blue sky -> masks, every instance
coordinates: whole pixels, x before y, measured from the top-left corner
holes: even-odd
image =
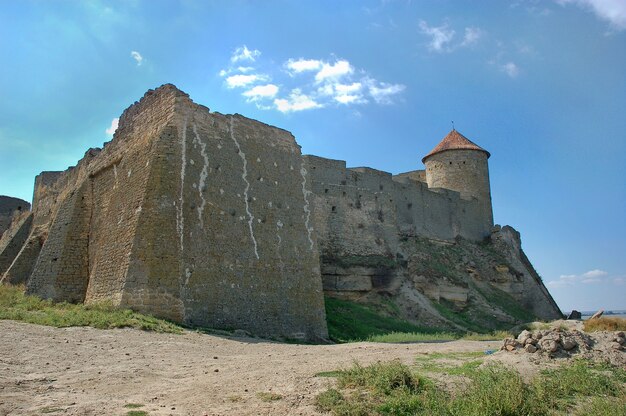
[[[422,168],[420,159],[450,131],[452,119],[460,132],[491,152],[490,166],[495,222],[512,225],[522,233],[523,246],[562,309],[626,309],[626,0],[414,1],[190,1],[26,1],[0,0],[0,193],[31,200],[34,176],[43,170],[63,170],[77,162],[89,147],[99,147],[111,138],[117,116],[147,91],[164,83],[174,83],[195,101],[223,113],[239,113],[292,131],[305,153],[346,160],[349,166],[368,166],[395,173]]]

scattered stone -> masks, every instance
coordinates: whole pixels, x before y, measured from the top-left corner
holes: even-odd
[[[506,349],[508,351],[513,351],[517,349],[517,348],[521,346],[519,342],[517,340],[510,338],[508,338],[504,340],[504,344],[502,348],[502,349]]]
[[[574,348],[579,344],[573,339],[569,337],[563,337],[562,341],[561,339],[561,344],[566,351],[572,350]]]
[[[626,342],[626,338],[624,337],[620,337],[618,336],[614,338],[614,341],[622,345],[624,345]]]
[[[572,310],[570,314],[568,315],[567,320],[581,320],[582,318],[582,313],[576,310]]]
[[[518,335],[517,340],[518,340],[520,344],[524,345],[525,344],[527,339],[532,338],[532,333],[526,330],[524,330]]]
[[[525,345],[536,345],[538,341],[537,339],[530,337],[532,338],[527,338],[525,342]]]
[[[524,350],[529,353],[535,353],[537,351],[537,347],[534,345],[529,343],[525,345]]]
[[[555,352],[558,350],[558,343],[552,339],[544,338],[539,342],[539,345],[542,350],[550,353]]]
[[[588,319],[597,319],[601,317],[603,315],[604,311],[605,310],[601,309],[598,311]]]
[[[623,348],[621,344],[617,342],[612,342],[611,344],[611,348],[615,350],[621,351]]]

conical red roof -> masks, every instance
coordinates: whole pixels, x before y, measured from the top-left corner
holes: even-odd
[[[468,150],[476,150],[484,152],[490,157],[490,153],[484,149],[477,145],[471,141],[454,129],[453,128],[435,148],[422,159],[424,163],[426,159],[433,155],[444,151],[461,149]]]

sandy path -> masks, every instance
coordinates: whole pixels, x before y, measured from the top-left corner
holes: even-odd
[[[128,410],[123,405],[130,403],[145,404],[142,409],[153,415],[315,415],[314,397],[330,383],[330,378],[316,377],[316,373],[347,367],[355,360],[365,364],[381,360],[399,359],[410,364],[416,355],[432,352],[473,351],[498,348],[502,342],[459,341],[433,344],[396,344],[360,343],[320,346],[290,345],[245,338],[230,338],[187,332],[183,335],[160,334],[128,329],[100,330],[89,328],[73,328],[61,329],[0,320],[0,415],[125,415]],[[257,392],[273,392],[281,395],[282,399],[265,403],[257,397]]]

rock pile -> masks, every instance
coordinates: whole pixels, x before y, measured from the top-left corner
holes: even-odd
[[[506,352],[535,354],[538,358],[571,358],[575,356],[583,358],[602,359],[617,364],[623,364],[626,360],[625,354],[626,344],[626,338],[623,331],[586,333],[575,329],[570,331],[557,328],[547,330],[523,331],[515,338],[506,338],[501,349]]]

